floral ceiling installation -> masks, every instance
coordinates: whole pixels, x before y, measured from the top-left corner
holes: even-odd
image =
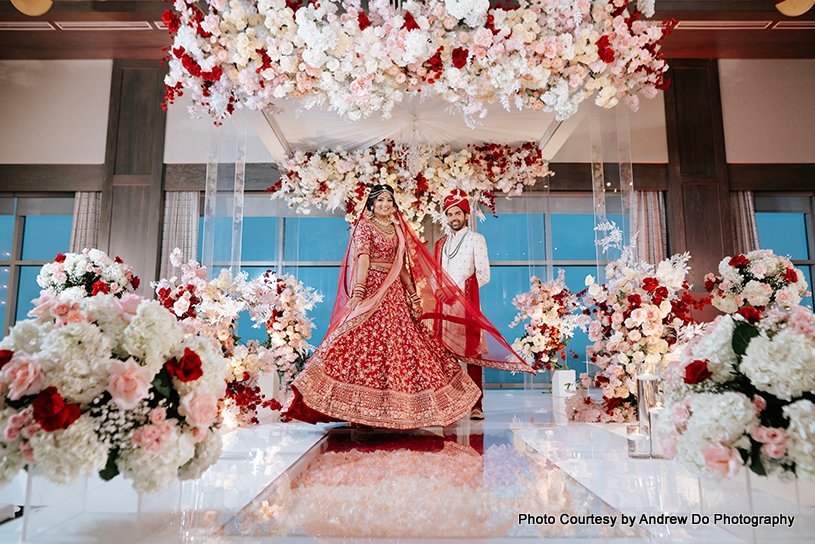
[[[668,67],[660,51],[660,40],[672,30],[674,23],[643,22],[639,16],[652,17],[654,0],[639,0],[635,7],[627,0],[521,0],[519,7],[491,7],[488,0],[451,0],[407,1],[400,10],[380,0],[370,1],[366,13],[358,0],[309,2],[303,6],[302,0],[208,0],[208,12],[189,0],[174,0],[174,11],[167,10],[162,18],[175,42],[168,54],[170,71],[165,80],[168,104],[188,88],[196,105],[218,120],[227,117],[238,107],[273,110],[275,99],[293,98],[303,100],[306,109],[318,105],[354,121],[378,112],[385,119],[407,93],[437,94],[467,117],[486,114],[485,104],[499,102],[504,106],[555,112],[559,121],[577,112],[578,104],[597,91],[595,102],[602,107],[612,107],[622,100],[636,110],[639,93],[651,98],[670,83],[663,76]]]
[[[477,196],[480,202],[492,208],[496,190],[511,196],[519,195],[525,186],[532,186],[539,177],[551,175],[536,143],[528,142],[518,147],[495,144],[468,147],[459,151],[451,151],[449,146],[423,146],[419,149],[398,146],[392,142],[384,142],[372,147],[355,151],[335,150],[320,150],[316,152],[297,152],[294,158],[282,164],[288,170],[269,191],[274,192],[273,198],[283,197],[300,212],[307,214],[311,206],[332,209],[345,206],[346,219],[350,222],[362,212],[370,186],[379,183],[389,184],[396,189],[396,204],[416,230],[421,234],[421,221],[428,213],[439,223],[445,223],[442,216],[443,198],[456,188]]]

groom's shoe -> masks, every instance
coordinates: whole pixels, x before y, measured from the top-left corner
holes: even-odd
[[[478,408],[474,408],[471,412],[470,415],[470,419],[473,420],[483,420],[485,419],[485,415],[482,409]]]

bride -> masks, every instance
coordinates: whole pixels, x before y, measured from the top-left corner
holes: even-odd
[[[283,415],[310,423],[344,421],[375,427],[402,429],[449,425],[467,414],[479,397],[479,389],[462,369],[460,362],[516,371],[532,370],[509,347],[497,331],[459,290],[423,246],[396,208],[393,190],[389,185],[375,185],[371,190],[362,214],[355,224],[341,269],[337,299],[328,332],[292,385],[292,393],[283,409]],[[484,339],[482,353],[465,355],[463,339],[440,332],[454,328],[437,326],[444,321],[456,322],[479,331]]]

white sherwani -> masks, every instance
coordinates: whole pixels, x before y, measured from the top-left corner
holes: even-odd
[[[469,227],[465,227],[447,238],[442,251],[441,263],[443,268],[456,283],[461,290],[465,291],[465,281],[475,273],[479,288],[488,283],[490,279],[490,273],[488,253],[485,239],[483,235],[470,231]]]

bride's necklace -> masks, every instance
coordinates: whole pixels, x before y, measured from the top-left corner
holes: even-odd
[[[394,228],[392,223],[387,223],[380,220],[374,215],[372,215],[371,218],[379,230],[388,235],[394,234]]]

